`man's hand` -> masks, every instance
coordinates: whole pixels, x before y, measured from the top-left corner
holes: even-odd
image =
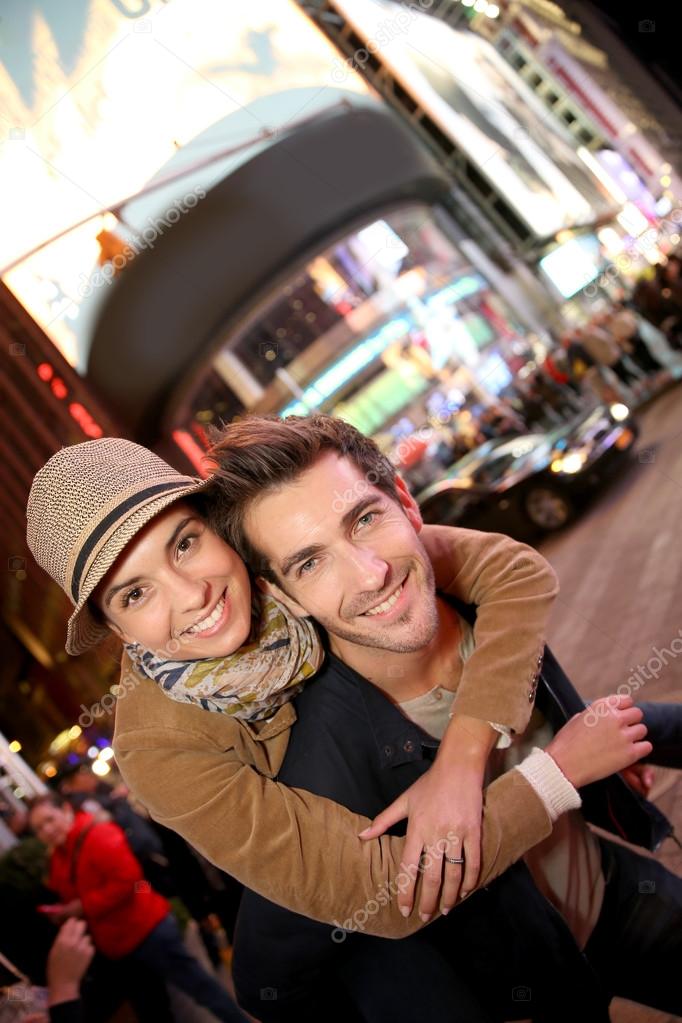
[[[642,722],[643,714],[629,696],[613,695],[596,701],[583,711],[572,718],[560,729],[546,748],[571,783],[578,788],[624,770],[652,752],[652,744],[644,739],[648,731]]]
[[[75,1000],[79,997],[80,983],[94,955],[94,947],[86,929],[85,921],[71,917],[61,928],[50,950],[47,960],[47,979],[50,1005],[56,1005],[62,1002]]]
[[[440,904],[444,914],[456,904],[461,884],[465,893],[472,890],[477,883],[480,866],[482,799],[482,775],[478,767],[440,765],[437,760],[430,769],[377,817],[360,836],[366,840],[378,837],[394,824],[405,818],[409,818],[402,868],[410,878],[410,885],[402,886],[397,897],[402,914],[407,916],[412,910],[416,880],[421,867],[423,878],[419,911],[423,920],[429,920]],[[444,861],[444,857],[464,858],[464,864],[454,864]]]

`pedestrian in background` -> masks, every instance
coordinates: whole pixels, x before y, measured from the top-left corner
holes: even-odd
[[[168,981],[212,1012],[217,1019],[234,1023],[245,1019],[226,990],[186,949],[167,900],[152,888],[130,848],[122,829],[112,822],[99,823],[89,814],[74,810],[60,795],[50,794],[35,798],[30,806],[29,821],[36,834],[50,849],[48,885],[62,899],[58,905],[43,908],[54,923],[60,924],[70,917],[83,917],[86,921],[95,947],[106,958],[124,963],[131,971]],[[146,983],[140,983],[131,992],[131,998],[141,1023],[159,1023],[164,1020],[173,1021],[169,1009],[150,999]]]

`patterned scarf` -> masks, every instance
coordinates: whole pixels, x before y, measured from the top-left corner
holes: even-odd
[[[252,627],[247,642],[231,655],[191,661],[171,660],[134,644],[127,644],[125,648],[135,667],[143,674],[157,683],[168,696],[180,702],[199,704],[204,709],[228,714],[244,720],[261,720],[272,716],[279,706],[290,700],[301,691],[304,682],[315,674],[324,660],[324,651],[312,620],[296,618],[285,606],[270,596],[255,595],[252,606]]]

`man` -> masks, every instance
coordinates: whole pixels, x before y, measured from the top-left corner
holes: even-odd
[[[225,510],[213,523],[248,561],[267,589],[299,614],[313,614],[329,633],[329,660],[319,676],[296,701],[298,721],[277,779],[331,797],[368,816],[378,812],[389,794],[399,797],[370,832],[373,837],[408,814],[409,802],[398,795],[424,771],[429,739],[418,727],[410,729],[395,705],[406,705],[438,689],[448,675],[456,677],[459,634],[452,603],[436,597],[427,559],[417,537],[421,522],[413,500],[388,465],[368,484],[367,442],[345,423],[318,416],[283,421],[251,418],[228,427],[214,451]],[[682,951],[682,882],[656,864],[607,842],[599,845],[580,819],[559,852],[568,854],[577,840],[589,875],[578,879],[578,888],[589,895],[586,905],[576,904],[576,931],[572,934],[519,867],[497,880],[488,910],[479,892],[439,929],[446,945],[455,932],[472,947],[458,949],[458,964],[465,976],[478,976],[477,991],[490,996],[487,1010],[511,1019],[515,1006],[494,987],[497,977],[518,978],[524,965],[534,984],[518,983],[510,990],[535,991],[536,1005],[553,1020],[574,1018],[580,1008],[604,1019],[609,996],[615,992],[674,1013],[682,1011],[674,964]],[[287,1019],[287,1002],[300,1012],[302,991],[321,983],[319,970],[340,969],[332,932],[255,896],[246,898],[237,943],[237,979],[245,1005],[263,1017],[256,990],[276,991],[279,1005],[264,1018]],[[450,807],[445,805],[441,821],[432,815],[416,849],[431,849],[448,830]],[[567,680],[554,665],[564,712],[577,697]],[[519,914],[529,914],[525,934],[513,935]],[[447,849],[437,860],[437,876],[450,865]],[[472,928],[487,916],[487,928],[473,940]],[[368,950],[359,950],[354,962],[366,961]],[[480,988],[482,978],[490,981],[489,991]],[[338,927],[353,929],[353,918]],[[520,948],[525,957],[513,961]]]

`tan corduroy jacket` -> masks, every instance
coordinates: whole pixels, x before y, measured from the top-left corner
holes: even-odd
[[[404,839],[388,836],[365,843],[356,836],[370,822],[328,799],[275,782],[296,716],[292,703],[282,706],[270,721],[249,723],[169,699],[155,683],[134,673],[124,657],[116,717],[114,747],[119,768],[130,789],[156,820],[179,833],[208,859],[263,896],[294,911],[323,922],[344,923],[366,907],[366,932],[399,939],[421,928],[417,897],[411,917],[402,918],[396,900],[380,894],[398,879]],[[502,535],[444,526],[427,526],[421,535],[433,563],[439,590],[477,605],[476,648],[463,667],[454,706],[457,712],[502,724],[521,734],[532,712],[547,617],[558,588],[554,572],[539,553]],[[489,882],[551,832],[551,821],[542,801],[522,775],[514,770],[496,781],[485,791],[480,886]]]

